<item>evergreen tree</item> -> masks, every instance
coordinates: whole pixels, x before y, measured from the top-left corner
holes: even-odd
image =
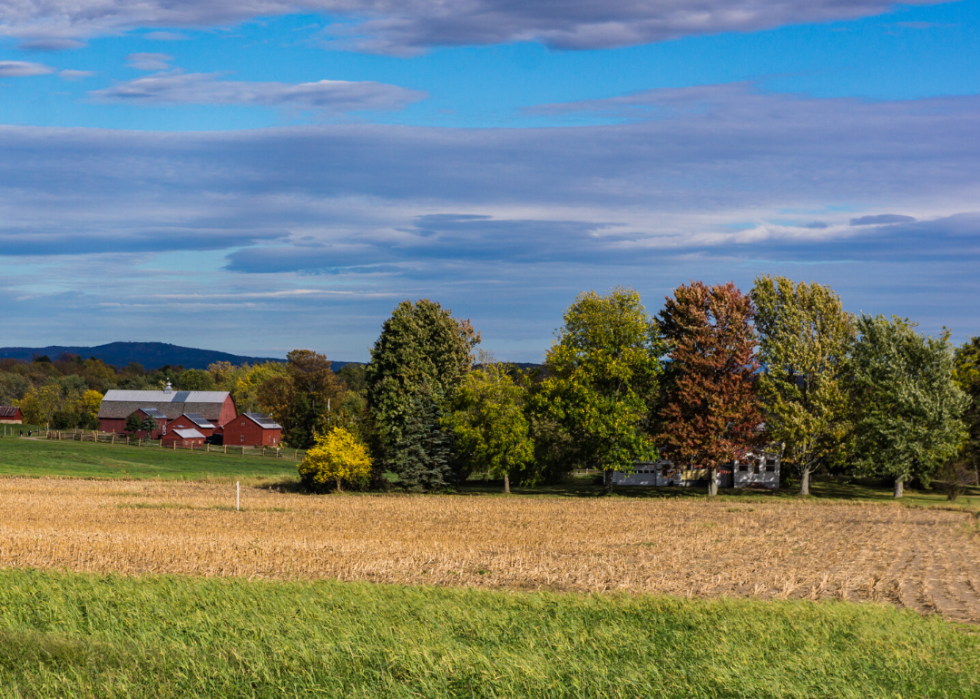
[[[414,397],[402,428],[401,436],[392,449],[391,465],[398,474],[401,486],[412,491],[423,491],[444,490],[452,486],[457,480],[453,455],[453,434],[443,427],[443,414],[436,396],[423,394]]]

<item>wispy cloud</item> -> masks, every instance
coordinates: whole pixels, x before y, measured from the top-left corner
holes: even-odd
[[[525,0],[417,0],[409,3],[387,0],[144,0],[139,2],[119,0],[21,0],[0,5],[0,31],[32,41],[86,37],[115,33],[139,27],[204,27],[238,23],[257,17],[309,12],[350,19],[333,27],[329,38],[364,50],[391,53],[411,53],[435,46],[487,44],[534,40],[559,49],[592,49],[636,45],[688,36],[737,31],[752,31],[791,24],[851,19],[887,12],[894,4],[885,0],[812,0],[808,2],[786,2],[782,0],[703,0],[695,5],[686,0],[642,0],[634,2],[610,2],[606,0]],[[931,4],[938,0],[913,0],[910,4]]]
[[[427,93],[372,81],[356,82],[325,80],[308,83],[291,84],[276,82],[252,82],[223,80],[214,74],[185,73],[173,71],[119,83],[108,88],[91,92],[91,96],[100,101],[152,105],[197,104],[242,105],[288,108],[338,113],[365,111],[390,111],[397,110],[427,97]]]
[[[880,225],[884,224],[907,223],[916,221],[915,217],[897,214],[879,214],[877,215],[867,215],[850,219],[849,225],[854,226]]]
[[[173,56],[161,53],[137,53],[126,56],[127,65],[132,68],[144,71],[161,71],[170,69],[169,63],[173,60]]]
[[[29,62],[17,61],[0,61],[0,78],[5,77],[25,77],[49,74],[55,71],[53,68],[42,64]]]

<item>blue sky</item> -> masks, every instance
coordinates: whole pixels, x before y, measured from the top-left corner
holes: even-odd
[[[474,323],[498,358],[539,362],[565,309],[579,292],[627,284],[639,290],[652,313],[675,286],[695,278],[749,287],[759,273],[832,284],[850,310],[908,316],[931,334],[949,326],[958,342],[980,331],[980,39],[980,0],[896,5],[870,0],[817,0],[795,6],[773,0],[601,2],[597,0],[427,0],[187,1],[18,0],[0,5],[0,287],[6,299],[0,345],[95,344],[117,340],[156,340],[271,357],[306,346],[341,360],[363,360],[392,306],[407,298],[432,297]]]

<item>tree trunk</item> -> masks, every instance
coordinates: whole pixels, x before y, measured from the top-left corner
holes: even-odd
[[[716,471],[713,467],[709,471],[709,477],[708,494],[711,498],[718,495],[718,489]]]
[[[608,469],[604,470],[605,482],[605,489],[608,494],[612,494],[614,485],[613,480],[613,471]]]
[[[506,472],[504,474],[504,494],[510,494],[511,490],[510,491],[509,474],[510,473]]]
[[[336,488],[337,492],[343,492],[342,489],[342,483],[340,478],[336,478]]]
[[[801,487],[800,491],[801,495],[807,496],[810,495],[810,469],[804,469],[801,478]]]
[[[902,477],[898,477],[895,479],[894,490],[894,498],[903,498],[904,482]]]

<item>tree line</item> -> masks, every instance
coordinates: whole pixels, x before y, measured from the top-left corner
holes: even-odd
[[[362,409],[334,422],[352,438],[342,447],[321,438],[309,458],[304,476],[312,485],[330,483],[361,487],[380,483],[381,473],[396,474],[401,488],[442,491],[477,471],[503,480],[505,492],[512,482],[530,484],[559,479],[576,467],[631,473],[638,462],[666,457],[679,469],[706,469],[711,495],[716,492],[715,475],[751,454],[776,451],[807,495],[812,475],[820,471],[891,478],[898,498],[909,481],[927,486],[937,477],[949,484],[964,484],[976,475],[980,441],[980,338],[953,349],[948,331],[937,337],[924,336],[906,319],[848,313],[832,288],[762,275],[747,294],[731,283],[710,286],[698,281],[678,287],[655,317],[647,312],[637,291],[619,287],[606,294],[584,293],[568,308],[541,370],[525,372],[475,350],[481,338],[470,324],[429,300],[401,303],[383,326],[365,371]],[[364,448],[352,457],[354,443]]]
[[[819,470],[891,478],[898,497],[907,482],[963,484],[976,475],[980,452],[980,337],[954,349],[948,331],[937,337],[923,336],[908,319],[848,313],[831,287],[761,275],[747,294],[731,283],[710,286],[699,281],[677,287],[655,316],[647,312],[637,291],[619,287],[606,294],[584,292],[570,306],[540,369],[522,370],[478,349],[482,337],[469,323],[430,299],[400,303],[383,325],[367,365],[348,364],[335,373],[327,356],[308,350],[293,350],[285,361],[236,366],[223,362],[202,370],[165,367],[150,372],[135,364],[121,370],[77,357],[0,362],[0,403],[19,403],[30,422],[42,423],[59,414],[65,422],[90,420],[107,388],[161,388],[169,379],[178,390],[229,390],[241,410],[264,410],[283,426],[283,442],[310,451],[300,474],[310,487],[398,487],[418,491],[446,491],[475,473],[525,485],[559,480],[577,468],[632,472],[637,462],[666,458],[678,469],[706,469],[713,494],[716,474],[749,454],[776,451],[805,494]]]

